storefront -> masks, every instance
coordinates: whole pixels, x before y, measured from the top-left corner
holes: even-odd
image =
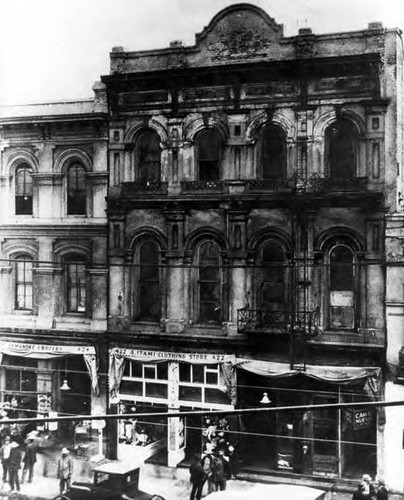
[[[235,358],[231,355],[204,353],[171,352],[120,348],[113,348],[110,352],[110,384],[112,396],[119,404],[121,412],[174,411],[185,411],[194,409],[221,410],[233,409],[236,392],[236,386],[234,366]],[[141,447],[144,441],[150,445],[159,441],[165,447],[152,450],[156,453],[165,453],[168,464],[174,466],[193,453],[202,451],[204,419],[197,417],[172,418],[167,419],[140,421],[136,419],[121,422],[119,426],[119,441]]]
[[[252,468],[264,468],[301,474],[322,476],[332,478],[358,478],[364,473],[375,475],[377,463],[377,427],[383,424],[383,414],[378,413],[376,409],[364,407],[359,409],[308,409],[296,411],[284,411],[253,414],[243,419],[244,429],[240,436],[240,454],[243,458],[243,465]],[[380,397],[380,368],[327,367],[309,366],[305,372],[290,371],[288,365],[259,361],[237,360],[239,401],[239,407],[261,407],[266,403],[268,407],[307,406],[325,404],[373,401]]]
[[[93,346],[78,346],[50,345],[0,341],[0,380],[1,402],[3,417],[15,418],[84,414],[91,414],[95,408],[101,404],[99,396],[97,368],[95,350]],[[74,439],[69,426],[53,424],[39,427],[48,427],[52,430],[58,431],[59,437],[66,439]]]

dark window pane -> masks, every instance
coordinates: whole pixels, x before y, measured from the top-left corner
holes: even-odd
[[[21,374],[21,390],[24,391],[36,391],[37,381],[37,377],[36,373],[27,371],[22,371]]]
[[[194,401],[198,402],[202,401],[202,389],[199,387],[181,386],[180,384],[179,389],[179,399],[185,401]]]
[[[140,275],[139,290],[139,314],[141,319],[157,320],[161,317],[160,294],[159,269],[159,248],[156,242],[150,240],[142,243],[139,252]]]
[[[286,285],[285,280],[284,254],[283,250],[280,246],[273,243],[268,243],[263,247],[262,258],[263,267],[261,273],[260,295],[261,305],[262,309],[277,310],[282,310],[285,306],[286,301],[285,292]]]
[[[158,363],[157,366],[157,376],[158,380],[167,380],[168,376],[168,367],[167,363]]]
[[[354,276],[353,255],[351,250],[347,247],[343,245],[339,245],[332,250],[330,256],[330,286],[331,290],[353,290],[354,286]]]
[[[149,379],[153,379],[153,381],[156,377],[155,368],[154,366],[150,367],[151,366],[144,366],[144,378]]]
[[[151,397],[163,398],[167,398],[167,392],[168,390],[167,385],[163,384],[150,383],[146,383],[146,396]]]
[[[218,373],[211,372],[207,371],[209,372],[206,372],[206,383],[208,384],[217,385],[218,383]]]
[[[142,362],[136,361],[131,361],[132,367],[132,373],[131,375],[132,377],[141,378],[143,377],[142,370],[143,365]]]
[[[67,175],[67,213],[73,215],[86,215],[86,194],[85,171],[84,167],[79,164],[73,164],[68,168]]]
[[[198,150],[198,180],[218,180],[220,177],[219,165],[220,166],[221,143],[220,138],[215,130],[209,129],[200,133],[197,140]]]
[[[9,391],[16,391],[16,392],[20,391],[20,380],[21,372],[16,370],[6,370],[5,374],[6,378],[5,385],[5,389]]]
[[[278,126],[268,126],[263,131],[261,139],[261,168],[263,179],[272,178],[282,178],[286,176],[286,140],[284,132]]]
[[[205,402],[209,403],[222,404],[229,404],[229,400],[227,396],[224,392],[217,389],[213,389],[207,388],[205,390]]]
[[[192,366],[193,376],[193,382],[196,383],[204,383],[204,365],[200,365],[196,364],[194,365],[190,365]]]
[[[161,155],[159,135],[153,131],[145,131],[140,136],[137,143],[138,177],[139,182],[154,182],[159,181],[161,177],[160,168]]]
[[[179,363],[179,378],[180,382],[191,382],[191,365],[186,363]]]
[[[138,382],[132,381],[122,380],[122,382],[120,388],[120,393],[122,394],[133,395],[142,396],[143,394],[143,386],[142,382]]]
[[[341,120],[329,126],[326,132],[326,142],[328,153],[328,158],[329,172],[331,177],[351,178],[356,176],[356,144],[357,140],[355,130],[351,124],[345,120]]]

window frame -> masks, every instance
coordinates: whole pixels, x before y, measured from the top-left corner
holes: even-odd
[[[287,176],[288,161],[287,154],[287,145],[286,134],[282,127],[273,123],[267,123],[260,131],[257,151],[258,155],[258,177],[263,180],[276,180],[285,179]],[[277,175],[269,175],[272,169],[272,163],[265,168],[264,161],[264,157],[273,157],[274,144],[264,155],[264,148],[267,144],[266,137],[268,137],[279,139],[278,147],[282,143],[282,156],[280,162],[274,162],[275,164],[279,163],[281,167],[277,166],[278,171]],[[276,155],[280,157],[280,154]]]
[[[24,215],[33,216],[33,171],[32,166],[25,162],[19,164],[15,171],[15,188],[14,192],[15,204],[15,215]],[[22,173],[24,173],[24,178],[22,184],[22,191],[19,195],[19,189],[21,185],[19,180]],[[30,182],[27,183],[27,173],[30,178]],[[26,193],[27,186],[31,188]]]
[[[222,176],[221,167],[223,152],[222,138],[219,132],[213,127],[203,129],[199,132],[195,140],[196,150],[196,177],[198,181],[207,182],[211,181],[213,182],[220,181]],[[201,144],[205,137],[209,136],[216,141],[215,147],[213,148],[211,143],[206,144],[207,147],[211,152],[216,150],[216,154],[214,159],[202,158],[201,160]],[[212,170],[213,174],[207,176],[208,169],[202,168],[201,162],[205,164],[215,164]],[[200,174],[204,171],[204,175]]]
[[[66,211],[68,216],[79,216],[83,217],[87,216],[88,206],[87,194],[86,169],[83,163],[79,161],[71,161],[66,170],[66,203],[67,201]],[[75,170],[74,188],[71,187],[71,172]],[[78,175],[77,171],[81,171],[83,175]],[[80,181],[80,177],[82,177],[82,184]]]
[[[135,144],[135,180],[140,183],[145,184],[151,184],[161,182],[161,174],[162,176],[161,168],[162,164],[161,155],[160,137],[156,131],[152,129],[143,129],[137,136]],[[152,155],[153,159],[148,161],[141,159],[141,155],[142,141],[144,141],[146,137],[150,137],[155,140],[158,147],[158,161],[157,158],[157,152],[153,151],[153,147],[149,147],[152,151],[148,153]],[[151,164],[152,168],[148,168]]]
[[[347,119],[341,118],[343,119],[336,120],[326,127],[324,136],[325,146],[325,163],[328,176],[332,179],[353,179],[358,177],[359,151],[359,138],[357,130],[353,123]],[[346,175],[346,172],[342,172],[343,175],[340,174],[339,169],[332,164],[337,163],[336,159],[331,159],[332,149],[337,138],[342,135],[339,130],[334,138],[331,137],[334,129],[345,128],[343,135],[350,140],[351,149],[352,149],[351,153],[353,157],[352,163],[349,168],[349,175]],[[341,159],[338,157],[338,163],[342,163]],[[345,156],[343,161],[346,161]]]
[[[64,255],[62,260],[64,269],[65,281],[65,309],[67,314],[72,315],[86,315],[88,311],[88,296],[87,273],[87,258],[80,254],[72,254],[74,253]],[[70,285],[71,266],[75,266],[76,269],[75,274],[76,278],[80,273],[77,269],[78,266],[83,266],[82,274],[84,278],[84,282],[80,287],[80,282],[74,287]],[[70,296],[72,296],[70,292],[76,288],[76,297],[77,307],[73,309]],[[80,310],[81,293],[84,289],[84,308]]]
[[[14,310],[16,311],[33,313],[34,307],[34,259],[31,254],[22,253],[15,256],[13,260],[14,270]],[[31,280],[29,281],[25,279],[26,271],[26,263],[31,263],[31,267],[30,272],[31,276]],[[21,286],[23,289],[24,307],[19,307],[19,293]],[[19,264],[23,264],[23,279],[21,282],[19,279]],[[29,293],[27,296],[27,285],[31,290],[29,307],[27,307],[27,297],[29,297]]]

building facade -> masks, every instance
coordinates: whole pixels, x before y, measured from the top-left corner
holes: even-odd
[[[0,379],[3,409],[9,417],[47,415],[52,411],[60,415],[87,414],[105,409],[105,378],[99,382],[104,386],[104,396],[100,395],[98,379],[96,372],[98,344],[107,327],[107,271],[106,262],[107,220],[105,210],[108,179],[106,102],[103,84],[94,85],[94,98],[89,100],[4,107],[0,109],[0,206],[0,297],[1,350],[2,356]],[[69,437],[71,429],[59,427]]]
[[[402,56],[399,30],[386,30],[377,22],[358,32],[316,35],[307,27],[293,37],[284,37],[282,26],[256,6],[241,3],[220,11],[188,47],[174,41],[167,49],[133,52],[115,46],[111,54],[111,74],[102,78],[108,92],[110,125],[110,188],[108,198],[110,285],[108,324],[112,389],[119,394],[122,409],[222,409],[257,407],[261,401],[277,406],[382,400],[386,381],[385,354],[388,333],[385,312],[385,274],[384,241],[386,220],[397,211],[401,179],[402,133],[397,133],[402,119]],[[356,478],[363,473],[384,475],[390,481],[386,441],[390,413],[366,408],[360,410],[283,412],[231,420],[229,440],[235,445],[246,469],[266,468],[276,474],[306,474],[336,479]],[[167,437],[168,463],[174,465],[194,451],[206,447],[207,428],[221,423],[190,418],[169,420]],[[403,451],[395,445],[396,463],[402,465]],[[394,335],[402,340],[402,327]]]
[[[165,49],[131,52],[115,46],[111,53],[111,71],[94,88],[93,100],[0,109],[0,251],[0,303],[2,360],[0,382],[3,406],[16,413],[101,413],[108,409],[108,395],[121,413],[190,410],[229,410],[227,419],[190,417],[119,422],[120,450],[135,450],[134,444],[152,444],[148,449],[172,466],[223,441],[234,446],[244,470],[263,470],[278,477],[315,476],[335,482],[356,479],[362,474],[382,475],[393,489],[402,490],[400,470],[404,467],[402,408],[322,410],[309,409],[311,405],[401,399],[404,372],[402,246],[403,82],[401,32],[373,23],[356,32],[316,35],[307,27],[291,38],[284,36],[283,27],[261,9],[251,4],[236,4],[219,12],[187,48],[178,40]],[[230,410],[255,408],[265,404],[273,408],[301,405],[301,410],[251,414],[235,417]],[[72,391],[59,391],[65,378]]]

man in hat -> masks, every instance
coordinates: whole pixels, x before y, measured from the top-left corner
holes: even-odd
[[[376,495],[377,500],[388,500],[388,491],[386,487],[385,482],[383,478],[379,477],[378,480],[378,487]]]
[[[36,447],[34,439],[31,434],[27,436],[25,452],[23,460],[23,465],[22,482],[25,482],[28,473],[28,482],[31,483],[33,479],[33,472],[34,466],[36,462],[37,457],[36,456]]]
[[[70,483],[73,471],[73,463],[69,455],[69,451],[65,446],[61,452],[61,456],[58,461],[57,476],[60,480],[59,487],[60,485],[60,494],[66,493],[70,486]]]
[[[22,452],[18,443],[14,439],[11,443],[11,448],[8,465],[9,475],[10,488],[12,492],[20,492],[19,473],[19,469],[21,468]]]

